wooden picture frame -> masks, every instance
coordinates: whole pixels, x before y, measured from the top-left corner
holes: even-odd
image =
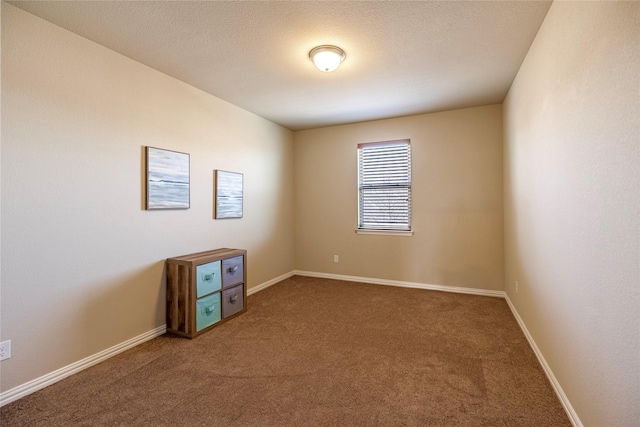
[[[146,146],[145,151],[145,165],[146,191],[145,206],[146,210],[173,209],[190,209],[190,154]]]
[[[215,170],[215,208],[214,219],[243,218],[243,174],[239,173],[231,172],[220,170]]]

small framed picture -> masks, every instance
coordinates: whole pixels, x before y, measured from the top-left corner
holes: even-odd
[[[190,159],[189,154],[161,149],[152,147],[146,147],[146,210],[165,209],[189,209],[190,205]]]
[[[215,219],[236,218],[243,218],[243,174],[219,170],[215,170]]]

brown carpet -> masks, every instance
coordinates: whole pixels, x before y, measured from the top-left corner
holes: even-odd
[[[571,425],[537,360],[503,299],[294,276],[248,298],[248,312],[193,340],[166,335],[150,341],[0,409],[1,426],[434,426],[567,426]]]

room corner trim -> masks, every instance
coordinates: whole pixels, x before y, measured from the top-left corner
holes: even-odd
[[[280,282],[281,281],[291,277],[295,274],[295,271],[291,271],[268,281],[256,286],[247,289],[247,295],[251,295],[258,292],[263,290],[271,286]]]
[[[46,387],[67,377],[97,364],[120,353],[159,336],[163,335],[166,331],[166,324],[116,345],[45,375],[13,388],[0,394],[0,407]]]
[[[570,421],[574,427],[583,427],[582,423],[561,386],[534,340],[532,336],[529,332],[524,322],[506,293],[505,294],[505,298],[516,320],[528,341],[550,382],[564,409],[567,414]]]
[[[295,270],[295,275],[341,280],[391,286],[413,288],[458,293],[469,294],[494,297],[505,298],[506,294],[504,291],[498,291],[472,288],[449,286],[438,285],[401,281],[364,277],[305,271]]]

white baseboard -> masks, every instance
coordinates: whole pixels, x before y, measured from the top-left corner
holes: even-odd
[[[504,298],[507,294],[503,291],[499,291],[460,287],[437,285],[411,282],[382,279],[354,276],[295,270],[294,273],[296,275],[331,279],[374,284],[390,286],[413,288],[458,293]]]
[[[162,335],[166,333],[166,325],[161,325],[155,329],[130,339],[79,361],[66,366],[55,371],[30,381],[0,394],[0,407],[62,380],[67,377],[88,368],[142,343]],[[273,285],[294,275],[293,271],[287,273],[247,290],[247,296],[265,289]]]
[[[511,301],[506,292],[462,287],[455,287],[382,279],[314,272],[294,270],[246,290],[248,295],[254,294],[295,275],[392,286],[460,293],[505,298],[515,318],[526,337],[551,383],[565,410],[571,422],[574,427],[584,427],[564,392]],[[0,407],[64,379],[69,376],[88,368],[142,343],[162,335],[166,332],[166,325],[162,325],[154,329],[74,363],[9,390],[0,394]]]
[[[551,369],[527,328],[524,322],[517,311],[515,307],[507,295],[505,293],[505,298],[515,318],[528,341],[543,369],[552,385],[552,386],[571,422],[574,427],[583,427],[582,423]]]
[[[354,276],[338,275],[336,274],[302,271],[297,270],[293,272],[296,275],[367,283],[394,286],[459,293],[505,298],[515,318],[528,341],[542,367],[571,422],[574,427],[584,427],[565,393],[559,383],[527,328],[505,291],[500,291],[486,290],[462,287],[455,287],[408,282]]]
[[[295,274],[294,270],[289,272],[268,281],[256,286],[247,289],[247,295],[253,294],[263,290],[279,282],[291,277]]]
[[[88,368],[144,342],[162,335],[166,332],[166,325],[162,325],[152,330],[130,339],[93,355],[71,364],[2,393],[0,393],[0,406],[3,406],[20,398],[35,392],[67,377]]]

